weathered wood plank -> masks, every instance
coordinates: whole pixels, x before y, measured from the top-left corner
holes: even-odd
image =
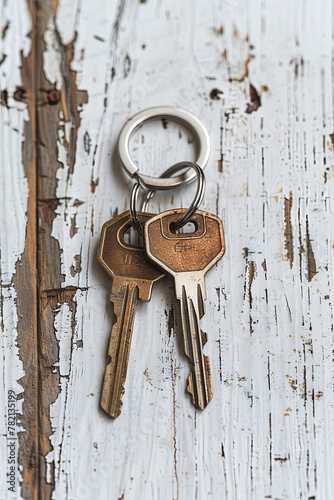
[[[41,498],[50,498],[54,487],[54,463],[47,468],[45,458],[47,454],[52,453],[53,446],[50,438],[53,432],[51,422],[50,407],[57,399],[62,389],[66,391],[61,376],[68,376],[62,372],[62,364],[59,360],[61,353],[56,328],[57,309],[65,309],[72,320],[67,326],[73,334],[76,306],[74,299],[77,288],[64,286],[64,275],[61,268],[61,255],[62,251],[59,240],[53,237],[52,230],[58,208],[62,205],[75,207],[78,201],[70,198],[65,192],[61,197],[57,192],[58,183],[57,172],[62,168],[66,167],[68,183],[74,166],[77,146],[77,133],[80,122],[80,108],[87,96],[76,88],[76,72],[71,68],[74,52],[73,40],[64,44],[55,22],[58,5],[51,2],[36,2],[38,22],[36,26],[37,67],[42,69],[38,72],[39,98],[36,111],[37,117],[38,208],[39,223],[38,228],[38,270],[39,292],[39,373],[41,381],[39,395],[39,445],[40,457],[39,494]],[[48,71],[48,47],[52,46],[51,63],[57,73]],[[58,146],[59,137],[63,143],[64,161],[59,155]]]

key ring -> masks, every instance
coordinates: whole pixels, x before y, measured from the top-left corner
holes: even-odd
[[[199,119],[192,113],[184,109],[176,107],[161,106],[143,110],[135,115],[127,121],[120,132],[117,144],[117,150],[120,161],[127,174],[138,179],[143,187],[161,190],[175,188],[190,182],[196,177],[197,173],[189,170],[179,176],[167,178],[162,176],[158,178],[141,174],[138,167],[131,158],[129,147],[130,138],[133,134],[143,123],[159,118],[164,118],[181,123],[193,133],[197,143],[197,158],[195,163],[203,170],[209,158],[210,150],[210,139],[207,130]],[[183,164],[189,163],[185,161]],[[176,171],[181,169],[179,167]]]
[[[186,161],[178,163],[170,167],[161,175],[161,179],[167,178],[176,172],[184,168],[188,167],[193,169],[198,180],[195,196],[187,211],[176,221],[172,225],[172,229],[176,230],[186,225],[198,208],[202,201],[204,195],[206,182],[204,173],[201,167],[195,163]],[[139,220],[136,207],[140,185],[140,181],[137,177],[137,181],[133,186],[130,199],[130,215],[133,226],[141,235],[142,233],[142,226]],[[149,190],[146,195],[142,207],[142,211],[145,211],[147,206],[148,201],[152,199],[155,193],[155,190]]]

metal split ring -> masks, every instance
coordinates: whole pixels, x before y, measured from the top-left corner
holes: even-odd
[[[188,209],[178,220],[173,223],[173,229],[177,230],[187,224],[201,203],[204,195],[206,182],[204,173],[201,167],[195,163],[186,161],[178,163],[168,168],[160,177],[162,179],[170,178],[172,174],[187,167],[193,169],[198,180],[196,193],[194,198]],[[141,235],[142,233],[142,226],[139,220],[136,208],[140,186],[140,181],[137,177],[137,181],[132,188],[130,200],[130,215],[133,226]],[[148,203],[153,197],[155,193],[155,190],[149,190],[144,199],[142,207],[142,211],[145,211]]]
[[[210,151],[210,139],[207,130],[199,119],[192,113],[184,109],[176,107],[161,106],[144,110],[138,113],[128,120],[123,127],[118,138],[117,149],[118,155],[121,163],[126,172],[132,177],[137,177],[142,186],[150,189],[159,190],[175,188],[190,182],[196,177],[196,172],[189,170],[179,176],[173,177],[160,177],[158,178],[141,174],[138,167],[131,158],[129,147],[130,138],[137,129],[144,123],[159,118],[163,118],[178,122],[182,124],[192,132],[196,140],[197,146],[197,158],[195,163],[203,169],[208,162]]]

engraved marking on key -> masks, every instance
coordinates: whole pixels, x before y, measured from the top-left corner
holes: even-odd
[[[110,299],[114,304],[114,313],[117,319],[112,328],[108,351],[111,360],[106,366],[101,397],[101,406],[111,417],[116,418],[121,412],[123,395],[130,349],[135,308],[138,300],[150,301],[153,283],[165,276],[161,270],[156,267],[147,259],[144,248],[137,247],[129,245],[124,242],[124,234],[131,225],[130,212],[128,211],[107,222],[103,225],[98,252],[98,260],[113,280]],[[153,214],[140,213],[139,218],[142,223],[149,219]]]
[[[197,211],[190,221],[194,224],[196,230],[192,233],[179,233],[171,231],[171,223],[176,221],[185,210],[181,209],[164,212],[146,221],[144,230],[146,253],[151,261],[174,278],[176,297],[180,302],[184,345],[186,354],[194,365],[188,379],[187,391],[191,393],[193,402],[199,409],[204,409],[212,397],[212,385],[209,358],[203,354],[203,347],[207,341],[207,335],[199,329],[199,321],[204,313],[204,302],[206,295],[204,277],[207,271],[224,255],[225,247],[222,223],[218,217],[202,211]]]

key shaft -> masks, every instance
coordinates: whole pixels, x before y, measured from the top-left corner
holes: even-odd
[[[172,230],[172,225],[186,210],[181,209],[164,212],[146,221],[144,230],[146,253],[150,260],[164,271],[172,276],[174,280],[176,297],[180,304],[182,329],[185,352],[193,365],[188,380],[187,391],[191,393],[193,402],[198,408],[204,409],[213,396],[210,366],[208,357],[203,354],[203,347],[207,341],[207,334],[201,331],[199,324],[200,320],[204,314],[204,301],[206,297],[205,283],[204,278],[207,271],[223,256],[225,248],[222,223],[218,217],[198,210],[191,220],[195,228],[194,233],[178,233]]]
[[[126,378],[133,326],[135,310],[139,297],[139,289],[137,284],[133,281],[127,280],[114,280],[112,289],[110,299],[114,305],[114,313],[117,322],[113,324],[109,343],[108,354],[110,358],[105,370],[101,399],[101,406],[111,417],[116,418],[121,413],[122,403],[122,399],[124,392],[124,386]]]
[[[182,327],[185,353],[193,365],[191,372],[188,378],[187,390],[192,396],[193,404],[203,410],[207,405],[211,399],[213,394],[209,358],[203,352],[203,348],[207,341],[207,335],[200,328],[200,320],[204,314],[204,307],[202,290],[203,284],[197,283],[190,288],[180,283],[181,279],[175,279],[176,296],[180,303]]]
[[[102,231],[98,252],[98,259],[100,263],[113,280],[110,299],[114,304],[114,313],[116,317],[116,321],[112,327],[108,350],[109,360],[106,367],[101,398],[101,406],[111,417],[116,418],[121,412],[123,395],[129,357],[135,310],[138,300],[149,301],[154,283],[164,277],[163,273],[153,265],[146,257],[144,249],[124,242],[124,234],[131,225],[130,213],[127,211],[104,224]],[[141,223],[149,219],[152,215],[138,213]]]

